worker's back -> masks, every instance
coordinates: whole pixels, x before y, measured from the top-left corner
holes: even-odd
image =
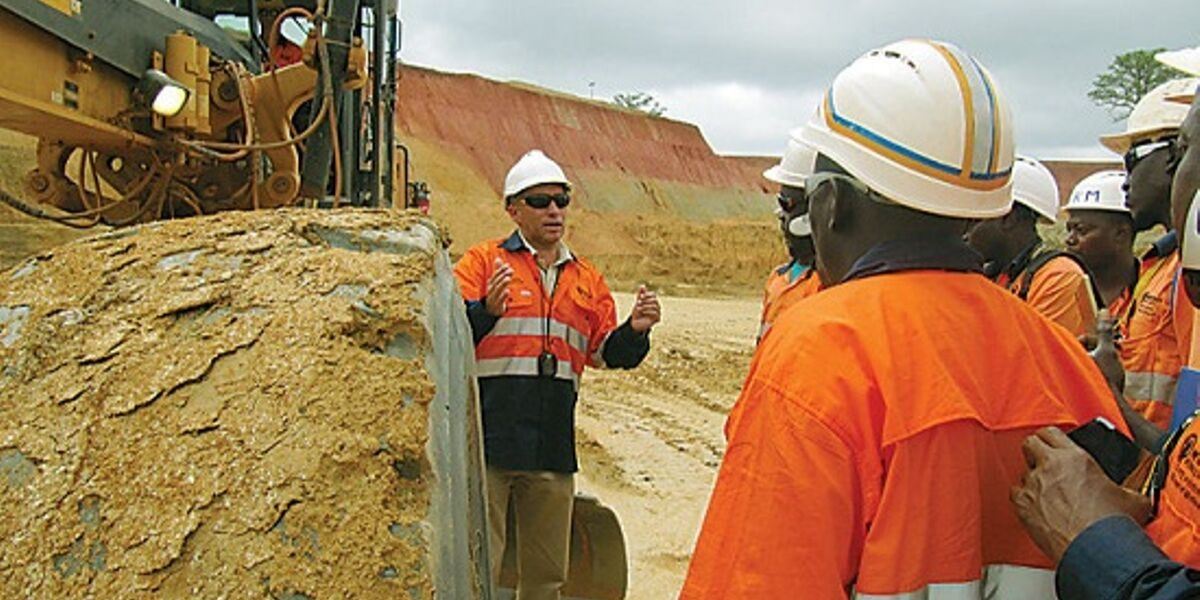
[[[1017,483],[1024,466],[1020,446],[1022,438],[1043,425],[1070,427],[1100,415],[1118,423],[1121,419],[1098,369],[1072,336],[978,274],[940,271],[907,271],[863,278],[832,287],[783,314],[759,348],[744,389],[727,422],[729,445],[683,592],[682,598],[843,598],[853,589],[861,597],[954,590],[954,598],[1053,598],[1051,565],[1026,537],[1008,503],[1008,487]]]

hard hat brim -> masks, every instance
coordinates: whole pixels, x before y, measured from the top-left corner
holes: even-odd
[[[810,237],[812,232],[810,216],[806,213],[792,218],[788,223],[787,229],[790,234],[796,237]]]
[[[983,219],[1002,217],[1008,214],[1012,207],[1012,184],[1010,175],[1003,185],[988,190],[974,190],[946,183],[899,165],[863,148],[856,147],[852,141],[836,134],[816,121],[814,126],[807,127],[801,134],[803,140],[837,163],[871,189],[897,204],[922,212],[954,218]]]
[[[795,176],[795,175],[784,170],[781,165],[777,164],[762,172],[762,176],[766,179],[776,184],[802,188],[804,187],[804,178]]]
[[[1038,215],[1039,219],[1052,225],[1057,223],[1057,214],[1049,213],[1045,209],[1038,206],[1036,202],[1028,201],[1020,197],[1014,197],[1014,203],[1018,203],[1028,208]]]
[[[1065,206],[1063,210],[1068,212],[1075,211],[1083,211],[1106,212],[1114,213],[1131,214],[1131,210],[1127,207],[1116,207],[1089,205],[1071,205],[1069,204]]]
[[[1190,94],[1180,94],[1168,96],[1167,101],[1183,104],[1189,105],[1193,103],[1196,95],[1194,92]]]
[[[1179,127],[1158,127],[1149,129],[1100,136],[1099,140],[1101,144],[1116,154],[1123,156],[1129,151],[1132,146],[1139,142],[1155,140],[1166,134],[1177,132]]]
[[[1193,76],[1200,76],[1200,47],[1193,47],[1159,52],[1155,55],[1155,59],[1161,63],[1175,69]]]

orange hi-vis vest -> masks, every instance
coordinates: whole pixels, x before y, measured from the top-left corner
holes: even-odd
[[[1015,294],[1025,293],[1024,299],[1034,308],[1051,320],[1061,325],[1076,336],[1095,333],[1097,302],[1094,298],[1090,280],[1078,262],[1066,256],[1058,256],[1039,265],[1028,284],[1028,290],[1022,290],[1027,275],[1024,270],[1014,275],[1003,273],[997,278],[997,283]]]
[[[615,302],[600,272],[586,260],[577,256],[560,267],[553,295],[548,294],[542,283],[540,270],[532,253],[525,251],[508,251],[503,245],[514,238],[504,238],[480,243],[470,248],[454,267],[463,297],[468,300],[486,298],[487,282],[494,271],[494,261],[498,258],[512,267],[514,273],[509,288],[510,293],[506,312],[475,348],[477,372],[479,378],[516,375],[538,376],[538,357],[546,350],[558,360],[556,378],[572,380],[578,388],[585,365],[596,366],[602,363],[601,349],[606,337],[617,325]]]
[[[779,314],[797,302],[818,292],[821,288],[820,278],[814,268],[808,268],[792,280],[791,275],[796,263],[792,261],[772,270],[765,284],[762,313],[757,339],[761,340],[769,330]]]
[[[1200,569],[1200,442],[1200,420],[1193,417],[1178,432],[1174,433],[1155,466],[1151,494],[1156,496],[1157,515],[1145,526],[1146,532],[1160,549],[1169,557],[1194,569]],[[1158,472],[1165,466],[1165,471]]]
[[[1187,364],[1190,352],[1194,311],[1180,282],[1180,261],[1178,251],[1156,260],[1144,260],[1141,273],[1130,302],[1118,319],[1120,359],[1125,369],[1125,395],[1133,409],[1164,430],[1170,425],[1177,378],[1182,367]]]
[[[1039,427],[1056,425],[1068,430],[1099,415],[1125,426],[1103,376],[1073,336],[979,274],[933,270],[907,270],[850,280],[805,299],[806,310],[788,310],[758,347],[745,386],[726,423],[728,445],[680,598],[684,600],[790,598],[829,600],[848,598],[1054,598],[1053,565],[1032,543],[1009,504],[1009,492],[1026,470],[1020,443]]]

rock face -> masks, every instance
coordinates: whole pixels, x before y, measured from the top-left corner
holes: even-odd
[[[471,378],[470,333],[439,234],[432,222],[401,213],[291,210],[221,215],[147,225],[80,240],[28,260],[0,277],[0,537],[0,597],[85,597],[480,598],[486,578],[476,400]]]
[[[451,231],[452,253],[459,254],[478,241],[508,235],[514,227],[503,208],[501,186],[508,168],[530,148],[541,148],[562,165],[573,185],[573,199],[567,219],[567,243],[574,250],[596,263],[617,291],[633,291],[638,283],[680,286],[680,293],[696,287],[758,292],[770,269],[787,260],[774,214],[776,187],[762,177],[762,171],[779,160],[775,157],[729,157],[716,155],[695,125],[518,83],[492,81],[475,75],[447,73],[405,65],[400,70],[396,122],[398,138],[410,151],[411,178],[428,182],[433,192],[432,214]],[[785,146],[787,131],[779,131],[779,148]]]

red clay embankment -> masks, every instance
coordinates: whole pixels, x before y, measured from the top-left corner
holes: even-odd
[[[501,189],[506,170],[527,150],[538,147],[560,163],[575,186],[567,241],[575,250],[597,262],[616,285],[645,281],[661,286],[736,291],[756,290],[768,269],[785,258],[772,214],[771,189],[760,173],[777,159],[766,157],[724,157],[716,155],[694,125],[517,83],[497,82],[473,75],[445,73],[409,65],[400,69],[397,134],[411,152],[412,178],[428,182],[434,192],[432,214],[449,227],[457,254],[476,241],[509,233],[513,225],[502,209]]]

